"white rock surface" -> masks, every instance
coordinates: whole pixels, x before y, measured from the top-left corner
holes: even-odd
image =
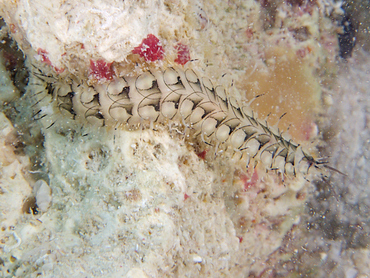
[[[42,212],[46,212],[49,207],[50,207],[52,199],[52,193],[50,188],[47,183],[43,180],[39,180],[34,184],[33,189],[33,193],[35,196],[37,206],[41,211]]]

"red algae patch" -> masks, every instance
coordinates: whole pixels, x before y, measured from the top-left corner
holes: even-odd
[[[113,79],[114,73],[114,72],[112,68],[112,63],[108,63],[103,60],[99,60],[95,61],[94,60],[90,60],[90,77],[99,81],[108,81]]]
[[[161,42],[157,37],[152,34],[149,34],[142,42],[139,46],[134,48],[135,49],[131,52],[134,54],[138,54],[145,59],[145,61],[149,62],[153,62],[158,60],[162,60],[164,56],[164,52],[163,47]]]
[[[245,79],[241,80],[244,84],[243,88],[246,92],[247,99],[251,99],[256,96],[261,95],[251,106],[253,110],[257,112],[259,119],[265,119],[269,114],[268,121],[271,125],[275,124],[284,113],[286,114],[279,123],[279,129],[284,130],[289,129],[289,134],[297,141],[308,141],[315,133],[315,126],[314,122],[315,108],[319,107],[320,93],[321,92],[318,80],[314,75],[307,62],[303,60],[292,51],[288,53],[285,49],[276,48],[266,53],[266,58],[267,70],[251,69],[246,71],[245,75]]]
[[[259,182],[259,178],[257,170],[254,170],[254,171],[252,175],[253,176],[249,176],[244,173],[243,172],[240,176],[240,179],[243,183],[244,184],[243,189],[243,191],[249,191],[247,190],[253,187]]]
[[[188,46],[181,43],[178,43],[175,47],[175,48],[177,51],[177,57],[174,61],[179,64],[181,65],[185,65],[189,60],[190,62],[190,54]]]
[[[40,56],[41,62],[46,64],[50,66],[54,69],[56,73],[62,73],[64,70],[64,68],[59,68],[54,66],[50,60],[48,56],[49,53],[46,50],[39,48],[37,50],[38,55]]]

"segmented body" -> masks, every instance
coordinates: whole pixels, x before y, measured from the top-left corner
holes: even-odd
[[[307,174],[311,168],[320,168],[324,164],[316,160],[302,149],[300,145],[286,139],[279,131],[275,131],[265,123],[257,119],[248,107],[241,107],[234,99],[229,97],[227,91],[221,86],[215,86],[208,78],[201,78],[191,69],[185,70],[168,68],[165,70],[147,71],[136,77],[125,77],[117,78],[106,84],[90,86],[76,82],[61,83],[50,77],[46,77],[40,73],[35,73],[35,78],[44,82],[37,82],[41,88],[34,96],[37,109],[35,114],[35,118],[42,119],[52,109],[70,115],[73,119],[80,118],[101,126],[114,125],[122,125],[131,128],[139,126],[153,126],[153,124],[173,122],[184,126],[189,132],[191,137],[213,146],[218,150],[230,150],[247,164],[247,166],[262,162],[268,170],[275,170],[285,175]],[[55,124],[56,118],[46,124],[48,128]]]

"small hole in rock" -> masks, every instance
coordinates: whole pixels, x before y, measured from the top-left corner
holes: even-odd
[[[24,213],[36,215],[38,214],[38,210],[36,202],[36,198],[34,197],[28,197],[24,202],[22,209],[23,214]]]

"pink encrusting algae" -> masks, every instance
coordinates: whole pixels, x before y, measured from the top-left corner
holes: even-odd
[[[142,42],[139,46],[134,48],[132,52],[133,54],[137,54],[144,58],[146,62],[153,62],[158,60],[162,60],[164,57],[164,50],[161,42],[157,37],[152,34],[148,34],[148,35]]]

